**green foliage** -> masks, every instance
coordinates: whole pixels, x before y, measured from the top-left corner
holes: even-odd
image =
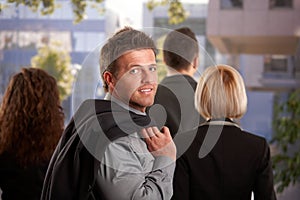
[[[159,6],[166,6],[169,2],[169,0],[159,0],[161,1],[153,0],[148,0],[147,4],[146,4],[148,9],[151,11],[156,7]]]
[[[77,23],[83,20],[84,18],[85,11],[87,3],[86,1],[78,0],[72,0],[73,13],[75,14],[75,22]]]
[[[71,58],[68,52],[57,42],[52,42],[54,43],[44,45],[38,49],[38,53],[36,56],[32,57],[31,62],[32,67],[40,68],[45,70],[46,71],[51,75],[56,78],[59,90],[60,95],[60,99],[63,100],[65,99],[71,94],[72,90],[72,84],[74,79],[74,75],[72,73],[71,62]]]
[[[89,4],[91,4],[91,7],[97,9],[97,4],[101,3],[104,1],[102,0],[87,0],[89,1],[83,0],[72,0],[73,14],[74,12],[75,17],[74,22],[77,23],[81,22],[85,17],[86,13],[85,14],[86,6]],[[103,13],[103,10],[99,9],[98,8],[99,13]]]
[[[157,62],[158,76],[158,81],[160,82],[167,74],[167,67],[164,62],[163,59],[163,53],[162,48],[163,50],[163,44],[166,37],[165,35],[157,39],[157,49],[159,50],[156,57]]]
[[[22,4],[28,7],[34,12],[38,12],[38,9],[42,15],[48,15],[53,13],[55,9],[59,7],[59,6],[56,2],[56,0],[7,0],[7,3],[15,3],[16,6]],[[91,7],[99,10],[101,15],[102,12],[103,14],[103,10],[98,8],[97,5],[103,2],[103,0],[71,0],[74,17],[74,23],[78,23],[82,21],[85,17],[85,13],[86,7],[87,5],[91,5]],[[0,12],[1,14],[1,10],[5,9],[4,5],[0,5]]]
[[[170,24],[179,24],[185,21],[188,16],[188,14],[184,8],[180,0],[149,0],[147,3],[147,7],[150,11],[154,9],[155,7],[160,6],[164,6],[169,5],[168,11],[169,23]]]
[[[45,15],[53,13],[53,12],[55,9],[55,0],[7,0],[8,3],[15,3],[16,7],[17,6],[20,4],[22,4],[30,8],[33,12],[37,12],[40,7],[40,10],[41,14]]]
[[[3,5],[0,1],[0,14],[2,11],[3,10],[7,7],[4,3]]]
[[[169,20],[169,24],[179,24],[185,21],[188,15],[188,14],[183,7],[181,2],[177,0],[173,0],[175,1],[171,1],[168,11]]]
[[[275,112],[274,127],[275,133],[274,137],[272,141],[278,147],[279,152],[272,157],[273,161],[274,177],[278,192],[283,192],[286,187],[290,185],[300,181],[300,117],[300,89],[291,92],[286,102],[276,104],[275,108]]]
[[[179,24],[185,21],[188,16],[188,14],[184,8],[180,0],[148,0],[147,6],[150,11],[154,9],[155,7],[160,6],[169,6],[168,10],[169,22],[171,24]],[[7,0],[7,3],[13,3],[17,6],[21,4],[26,6],[30,8],[34,13],[39,11],[43,15],[48,15],[53,13],[55,9],[59,7],[58,3],[56,3],[56,0]],[[106,0],[71,0],[74,17],[74,23],[76,24],[80,22],[84,19],[86,15],[85,11],[87,6],[89,5],[93,8],[98,10],[99,14],[103,14],[104,10],[96,6]],[[5,9],[5,5],[0,3],[0,12]]]

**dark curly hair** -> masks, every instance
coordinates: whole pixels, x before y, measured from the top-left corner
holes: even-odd
[[[59,95],[56,80],[46,72],[44,70],[36,68],[22,68],[20,72],[14,75],[11,79],[3,97],[3,100],[0,109],[0,154],[5,153],[14,156],[19,164],[25,167],[30,165],[34,165],[49,161],[63,131],[64,125],[64,116],[62,108],[60,104]]]

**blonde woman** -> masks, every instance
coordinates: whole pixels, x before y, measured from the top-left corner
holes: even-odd
[[[194,140],[188,149],[177,161],[174,180],[174,194],[173,199],[199,199],[222,200],[226,199],[235,200],[250,200],[252,192],[254,195],[254,199],[272,200],[276,198],[273,185],[273,177],[270,156],[270,152],[268,144],[264,138],[245,131],[235,122],[245,114],[247,107],[247,98],[244,83],[240,74],[232,67],[226,65],[210,66],[204,72],[199,80],[195,94],[195,105],[197,110],[207,121],[203,124],[199,126]],[[186,138],[192,136],[195,131],[180,134]],[[181,146],[179,141],[176,146]]]

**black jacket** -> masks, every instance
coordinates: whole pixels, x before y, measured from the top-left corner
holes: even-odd
[[[273,186],[273,181],[272,166],[270,156],[270,150],[267,142],[263,137],[257,136],[242,130],[238,127],[225,125],[203,125],[194,131],[190,131],[186,133],[179,134],[176,146],[181,146],[182,140],[186,140],[189,137],[195,138],[186,152],[177,160],[173,184],[174,184],[174,194],[171,200],[194,200],[198,199],[211,200],[251,200],[251,191],[253,191],[255,200],[275,200],[276,198]]]
[[[205,121],[196,110],[194,103],[194,93],[196,89],[197,83],[191,76],[185,75],[180,74],[166,77],[162,80],[158,86],[157,93],[156,91],[154,106],[157,104],[161,105],[166,111],[166,119],[162,117],[164,117],[163,113],[154,109],[152,112],[150,110],[150,115],[154,117],[157,122],[160,123],[165,120],[164,124],[168,127],[173,138],[174,138],[177,133],[189,130],[195,128],[200,124]]]
[[[43,187],[41,200],[73,200],[77,199],[81,200],[90,199],[104,199],[101,195],[101,191],[95,191],[94,186],[99,163],[107,145],[112,141],[116,139],[139,130],[141,126],[146,126],[151,124],[151,119],[147,116],[136,114],[125,109],[110,101],[102,100],[86,100],[79,108],[73,117],[71,121],[65,130],[61,139],[53,155],[49,165]]]
[[[2,191],[2,200],[30,199],[31,200],[39,200],[41,194],[43,183],[44,178],[47,170],[48,162],[42,163],[38,165],[32,165],[25,168],[18,163],[14,155],[11,155],[7,153],[2,153],[0,156],[0,187]]]

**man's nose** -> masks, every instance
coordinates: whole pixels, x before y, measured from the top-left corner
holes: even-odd
[[[148,70],[143,70],[142,75],[142,83],[152,83],[157,82],[157,72],[155,72]]]

